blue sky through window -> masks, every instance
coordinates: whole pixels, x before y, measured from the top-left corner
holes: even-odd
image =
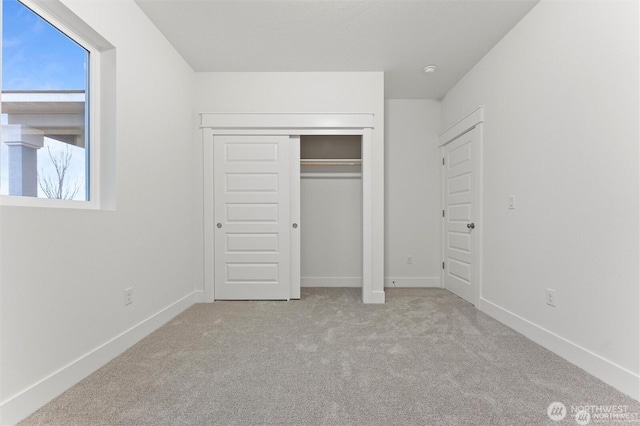
[[[2,0],[2,91],[85,91],[88,85],[87,72],[89,52],[17,0]],[[74,112],[80,115],[80,125],[77,121],[78,117],[69,118],[77,124],[65,124],[68,120],[59,123],[55,107],[50,111],[35,110],[27,114],[34,116],[27,121],[27,126],[44,131],[44,147],[37,150],[38,197],[46,198],[42,184],[48,179],[58,182],[53,160],[69,155],[71,159],[65,173],[64,188],[76,189],[76,194],[73,199],[86,200],[86,189],[87,181],[86,170],[87,152],[82,145],[88,145],[88,140],[84,144],[67,142],[75,136],[84,132],[83,112]],[[7,144],[0,142],[0,195],[7,195],[9,183],[9,149]],[[10,107],[1,109],[0,123],[3,127],[7,125],[23,124],[21,113],[16,113],[12,120]]]
[[[84,90],[86,86],[86,70],[88,58],[88,52],[83,48],[16,0],[2,0],[2,41],[2,91],[11,90]]]

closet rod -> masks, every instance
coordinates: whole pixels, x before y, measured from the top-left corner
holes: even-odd
[[[303,166],[359,166],[363,163],[361,159],[301,159],[300,163],[302,167]]]

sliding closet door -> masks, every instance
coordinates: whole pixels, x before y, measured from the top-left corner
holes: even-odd
[[[215,256],[215,300],[229,299],[240,300],[270,299],[286,300],[290,298],[290,216],[289,193],[290,185],[289,136],[222,136],[214,136]]]
[[[292,224],[290,231],[290,252],[291,256],[290,275],[291,299],[300,299],[301,295],[301,194],[301,184],[300,179],[301,175],[300,168],[300,136],[291,136],[289,145],[290,149],[289,153],[290,169],[290,220]]]

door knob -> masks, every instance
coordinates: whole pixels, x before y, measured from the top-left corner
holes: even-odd
[[[468,223],[467,226],[468,229],[473,229],[475,228],[475,224],[473,223]]]
[[[217,225],[217,228],[222,228],[222,224],[221,223],[217,223],[216,227]]]
[[[292,227],[295,229],[297,229],[298,225],[297,223],[293,223]]]

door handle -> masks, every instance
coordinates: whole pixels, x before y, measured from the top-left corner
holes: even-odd
[[[298,224],[297,223],[293,223],[292,227],[295,229],[299,228],[298,227]]]
[[[217,228],[222,228],[222,224],[221,223],[217,223],[216,227],[217,225]]]
[[[475,224],[473,223],[468,223],[467,226],[467,228],[473,230],[475,228]]]

